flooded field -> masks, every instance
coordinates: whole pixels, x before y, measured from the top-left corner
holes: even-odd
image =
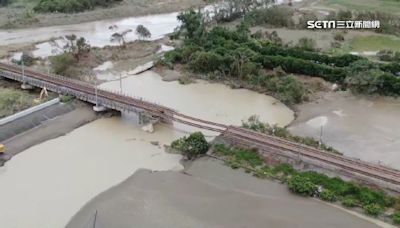
[[[323,142],[334,147],[348,156],[358,158],[363,160],[390,166],[394,168],[400,169],[400,125],[399,121],[400,111],[400,100],[387,98],[370,98],[356,97],[346,93],[333,93],[327,95],[322,99],[315,103],[310,103],[299,106],[300,111],[298,119],[291,125],[290,131],[295,134],[305,136],[310,136],[316,138],[320,138],[322,125],[322,138]]]

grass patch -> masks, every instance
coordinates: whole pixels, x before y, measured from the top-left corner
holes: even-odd
[[[346,9],[350,10],[354,10],[361,11],[359,10],[370,11],[376,11],[376,10],[396,15],[400,15],[400,1],[394,0],[350,0],[352,1],[346,0],[323,0],[319,5],[323,5],[328,6],[334,8]]]
[[[351,42],[350,46],[353,51],[377,51],[385,49],[396,51],[400,51],[400,39],[398,38],[393,37],[389,36],[384,36],[374,35],[372,36],[358,36],[354,38]]]
[[[366,214],[374,217],[380,215],[389,208],[398,208],[394,205],[400,204],[400,199],[388,195],[380,190],[374,189],[351,182],[345,181],[338,177],[330,177],[326,175],[312,171],[302,172],[296,170],[289,164],[280,164],[276,166],[268,166],[265,162],[263,156],[259,154],[256,150],[232,147],[222,144],[218,144],[213,147],[213,154],[219,157],[226,161],[227,165],[234,169],[243,168],[248,173],[259,178],[279,179],[287,184],[290,191],[301,196],[312,196],[317,197],[324,201],[333,202],[337,201],[341,202],[343,206],[351,208],[356,207],[362,208]],[[400,222],[400,213],[398,212],[393,218],[393,222]]]
[[[10,89],[4,88],[0,88],[0,118],[2,118],[23,110],[28,108],[34,105],[34,104],[33,100],[31,96],[25,92],[17,90]]]

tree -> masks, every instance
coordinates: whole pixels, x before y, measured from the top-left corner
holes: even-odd
[[[174,141],[171,145],[172,148],[178,150],[188,157],[188,159],[192,159],[198,156],[199,155],[204,154],[208,151],[209,147],[209,145],[204,136],[201,132],[194,132],[196,133],[192,133],[189,137],[184,137],[180,139]]]
[[[136,33],[139,37],[139,39],[144,40],[142,39],[147,39],[151,37],[151,33],[150,32],[146,27],[142,25],[138,25],[136,29]]]
[[[9,4],[10,0],[0,0],[0,6],[5,6]]]
[[[121,47],[125,47],[126,43],[125,40],[125,36],[129,33],[133,31],[130,29],[124,31],[119,33],[117,32],[111,35],[111,42],[117,42],[119,43]]]
[[[203,34],[205,30],[204,25],[204,20],[201,13],[199,12],[195,12],[194,10],[190,10],[182,13],[177,17],[179,21],[181,21],[182,24],[180,28],[181,31],[184,31],[185,37],[191,39],[195,37],[195,33],[197,35],[201,35]]]
[[[67,75],[67,71],[71,65],[72,66],[76,61],[76,60],[71,53],[63,53],[63,54],[55,56],[49,57],[54,73],[62,75]]]
[[[68,53],[71,53],[78,62],[80,58],[83,54],[84,54],[89,52],[91,48],[90,44],[88,43],[84,37],[76,38],[78,37],[75,34],[64,36],[67,41],[67,43],[64,47],[64,51]]]

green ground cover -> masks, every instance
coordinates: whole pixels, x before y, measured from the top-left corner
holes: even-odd
[[[387,50],[400,51],[400,38],[398,38],[391,36],[386,36],[374,35],[372,36],[358,36],[353,39],[350,44],[350,46],[351,50],[356,51],[377,51],[387,49]]]

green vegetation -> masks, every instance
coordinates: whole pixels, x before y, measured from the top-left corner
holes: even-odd
[[[68,103],[74,100],[74,97],[69,95],[62,95],[59,97],[60,101],[60,102],[64,103]]]
[[[195,158],[200,155],[204,154],[208,151],[209,147],[209,145],[204,136],[201,132],[194,132],[196,133],[192,133],[189,137],[184,137],[179,139],[172,142],[171,147],[174,149],[179,151],[189,159],[191,159]]]
[[[335,202],[337,200],[336,197],[335,193],[331,192],[333,191],[328,190],[324,190],[320,195],[320,198],[325,201],[331,202]]]
[[[49,57],[49,59],[51,63],[52,68],[55,74],[63,75],[64,76],[68,76],[69,74],[68,70],[69,70],[72,65],[75,64],[76,60],[71,53],[62,53],[64,54]]]
[[[278,27],[288,27],[293,26],[293,22],[290,16],[287,16],[293,14],[292,10],[288,8],[273,6],[273,7],[254,10],[250,12],[245,15],[245,21],[251,25],[267,25],[265,24],[272,25]]]
[[[147,39],[151,37],[151,33],[150,32],[146,27],[142,25],[138,25],[136,29],[136,33],[139,37],[139,39],[144,40],[142,39]]]
[[[393,222],[396,224],[400,224],[400,212],[396,212],[395,214],[394,212],[393,218]]]
[[[400,51],[400,39],[398,38],[387,36],[379,35],[375,35],[373,36],[358,36],[354,38],[351,42],[351,49],[355,51],[375,51],[379,50],[388,49],[394,51]]]
[[[0,88],[0,118],[2,118],[23,110],[29,108],[34,105],[33,100],[33,98],[27,94],[28,93],[22,91],[4,88]]]
[[[288,180],[288,188],[293,192],[300,195],[307,196],[313,196],[317,190],[317,186],[313,183],[311,182],[309,178],[300,175],[296,175],[294,176]]]
[[[5,6],[9,4],[10,2],[10,0],[0,0],[0,7],[3,6]]]
[[[354,10],[359,11],[357,10],[366,11],[376,11],[376,10],[387,13],[395,14],[400,16],[400,11],[399,13],[400,5],[400,1],[394,0],[350,0],[352,1],[344,0],[324,0],[319,3],[315,6],[317,7],[321,5],[323,6],[327,6],[331,8],[333,7],[336,8],[341,8],[339,9],[345,8],[349,10]]]
[[[377,216],[381,214],[383,210],[379,205],[375,204],[368,204],[363,207],[365,213],[372,216]]]
[[[377,53],[377,57],[382,61],[395,62],[400,62],[400,51],[384,50],[382,50]]]
[[[352,197],[346,197],[342,200],[342,204],[346,207],[351,208],[355,207],[359,205],[359,202],[355,199]]]
[[[272,167],[265,164],[265,159],[255,150],[231,147],[221,144],[213,145],[213,154],[222,158],[229,165],[233,168],[243,168],[248,172],[259,178],[269,178],[278,179],[287,183],[289,190],[297,194],[304,196],[311,196],[318,197],[323,200],[330,202],[340,201],[345,206],[350,208],[355,207],[362,207],[367,215],[378,216],[389,208],[395,207],[396,202],[399,203],[400,199],[393,198],[382,191],[374,189],[351,182],[345,181],[338,177],[328,177],[327,175],[311,171],[302,172],[296,171],[290,164],[282,164]],[[400,212],[394,214],[393,218],[393,222],[400,222]]]
[[[327,151],[333,153],[337,154],[341,154],[341,153],[333,148],[322,143],[321,143],[313,138],[309,137],[301,137],[292,135],[286,128],[284,128],[277,126],[276,125],[272,126],[267,123],[264,123],[260,121],[258,116],[250,116],[247,121],[242,121],[242,126],[249,129],[262,133],[269,135],[274,135],[278,137],[309,146]]]
[[[73,76],[70,70],[74,65],[78,64],[80,60],[90,52],[91,47],[84,37],[80,37],[79,39],[76,35],[72,34],[64,37],[69,42],[63,48],[64,53],[56,56],[49,57],[54,73],[65,76]]]
[[[40,0],[36,6],[34,8],[35,11],[40,12],[46,12],[44,13],[53,12],[70,13],[81,12],[87,10],[92,9],[98,6],[106,7],[116,2],[120,2],[123,0]]]
[[[374,63],[362,57],[348,54],[342,55],[329,55],[316,51],[313,40],[305,38],[295,47],[285,46],[271,34],[265,40],[261,31],[251,34],[246,23],[242,23],[233,30],[218,26],[207,29],[201,14],[194,11],[189,11],[181,14],[177,17],[182,23],[180,30],[171,37],[175,38],[183,37],[183,45],[175,50],[166,53],[161,63],[171,68],[177,63],[184,65],[186,69],[211,80],[234,81],[247,88],[264,91],[273,95],[285,103],[290,105],[299,103],[307,99],[308,92],[300,82],[289,73],[320,77],[328,81],[342,84],[345,89],[347,85],[355,92],[359,93],[378,94],[394,96],[400,95],[400,78],[394,75],[400,71],[400,64],[392,63],[388,64]],[[368,63],[369,68],[362,72],[368,75],[361,75],[357,68],[360,63]],[[279,68],[288,73],[277,75],[267,70]],[[349,15],[345,12],[335,16],[339,17],[345,17]],[[364,88],[369,87],[372,81],[374,89]],[[375,68],[380,72],[369,72]],[[375,81],[381,83],[375,85]]]

